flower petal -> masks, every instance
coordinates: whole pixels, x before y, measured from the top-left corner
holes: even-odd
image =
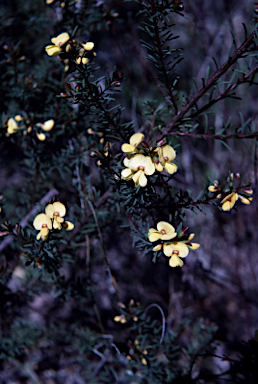
[[[53,204],[48,204],[45,209],[45,213],[49,218],[53,218],[54,209]]]
[[[34,228],[38,230],[41,230],[42,226],[43,225],[47,223],[47,217],[44,213],[40,213],[42,214],[37,215],[34,220],[33,223]]]
[[[152,228],[150,228],[148,234],[148,238],[150,242],[154,242],[160,239],[161,239],[162,235],[160,232]]]
[[[166,146],[162,147],[162,152],[164,153],[162,153],[165,160],[166,161],[171,161],[175,159],[176,155],[175,150],[169,145],[164,145]]]
[[[36,133],[37,136],[40,141],[45,141],[46,137],[47,136],[43,133]]]
[[[200,244],[196,243],[191,243],[187,244],[190,249],[195,250],[199,248],[200,246]]]
[[[143,171],[139,171],[141,172],[139,179],[139,184],[141,187],[145,187],[147,184],[147,179]]]
[[[59,202],[54,202],[53,205],[54,212],[58,212],[61,217],[65,216],[66,212],[66,208],[65,205]]]
[[[53,38],[52,37],[51,42],[57,46],[59,46],[65,44],[70,38],[69,34],[66,32],[64,32],[60,34],[55,38]]]
[[[158,230],[162,235],[162,239],[165,240],[169,240],[175,237],[176,237],[177,233],[175,232],[175,228],[170,224],[166,222],[162,221],[160,222],[158,222],[157,227]],[[166,231],[165,232],[163,235],[162,232],[162,231]]]
[[[45,121],[44,124],[42,124],[41,128],[45,131],[49,131],[54,127],[55,121],[52,119]]]
[[[73,223],[69,221],[65,221],[63,224],[63,226],[65,229],[65,230],[69,231],[74,229],[74,225]]]
[[[173,174],[173,173],[177,172],[178,168],[175,164],[168,161],[166,163],[165,161],[164,167],[169,174]]]
[[[61,51],[62,53],[62,49],[60,47],[53,45],[49,45],[45,47],[45,49],[46,53],[50,56],[55,56],[59,54]]]
[[[184,262],[176,255],[174,255],[170,258],[169,263],[170,267],[174,267],[173,268],[178,266],[182,267],[184,264]]]
[[[143,134],[139,132],[134,134],[133,134],[130,139],[129,142],[132,146],[136,147],[137,146],[142,142],[144,138],[144,134]]]
[[[143,160],[144,172],[147,175],[152,175],[155,171],[155,166],[152,161],[150,157],[146,156]]]
[[[136,149],[133,145],[125,143],[125,145],[124,143],[121,147],[121,150],[125,153],[130,154],[134,153],[136,150]]]
[[[94,47],[94,43],[92,42],[88,42],[85,44],[83,44],[83,48],[88,51],[92,50]]]
[[[162,244],[160,244],[156,245],[155,247],[153,247],[152,251],[154,251],[155,252],[160,250],[161,248],[162,250]]]
[[[124,168],[126,169],[122,170],[121,174],[121,178],[124,180],[130,180],[132,177],[134,173],[135,172],[128,168]]]

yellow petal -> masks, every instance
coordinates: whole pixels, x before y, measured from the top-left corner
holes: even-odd
[[[54,211],[53,204],[48,204],[45,209],[45,213],[49,218],[53,218],[53,215]]]
[[[137,183],[139,186],[139,179],[142,174],[144,174],[143,171],[139,170],[138,172],[134,173],[134,176],[133,174],[132,178],[136,185]]]
[[[43,213],[42,213],[38,215],[34,218],[33,225],[35,229],[40,230],[42,229],[42,225],[48,225],[46,226],[50,229],[52,229],[52,223],[49,217],[47,217],[47,215]]]
[[[249,204],[250,204],[253,198],[251,197],[246,198],[239,195],[239,198],[241,202],[248,205]]]
[[[54,212],[58,212],[61,217],[65,216],[66,212],[66,207],[64,206],[65,205],[59,202],[54,202],[53,205]]]
[[[156,245],[155,247],[153,247],[152,251],[154,251],[155,252],[160,250],[161,248],[162,250],[162,244],[160,244]]]
[[[195,250],[199,248],[200,246],[200,244],[196,243],[189,243],[191,244],[187,244],[190,249]]]
[[[148,238],[150,242],[154,242],[160,239],[161,239],[162,235],[160,232],[152,228],[150,228],[148,234]]]
[[[216,187],[213,185],[212,185],[208,187],[208,189],[210,192],[214,192],[218,191],[218,187]]]
[[[162,172],[163,168],[162,164],[159,162],[158,163],[154,163],[155,165],[155,167],[158,172]]]
[[[172,256],[176,253],[175,252],[179,253],[177,255],[182,258],[186,257],[189,253],[189,249],[187,245],[186,244],[179,241],[175,241],[175,242],[168,243],[163,245],[164,254],[167,256]]]
[[[138,171],[140,166],[143,166],[144,161],[145,157],[144,155],[140,154],[135,154],[129,161],[129,168],[135,171]],[[155,172],[155,168],[153,164],[154,170]]]
[[[45,121],[44,124],[42,124],[41,128],[45,131],[49,131],[54,127],[55,121],[52,119]]]
[[[23,120],[23,119],[22,115],[16,115],[14,119],[15,119],[15,121],[19,122]]]
[[[233,207],[235,203],[238,199],[238,195],[235,191],[224,198],[221,202],[222,206],[222,210],[224,211],[228,211],[233,208]]]
[[[157,227],[158,231],[161,233],[163,241],[164,240],[169,240],[175,237],[176,237],[177,233],[175,231],[174,227],[170,224],[166,222],[162,221],[160,222],[158,222]]]
[[[92,50],[94,47],[94,43],[92,42],[88,42],[85,44],[83,44],[83,48],[88,51]]]
[[[169,145],[164,145],[166,146],[162,147],[162,153],[165,161],[171,161],[175,159],[176,155],[175,150]]]
[[[152,175],[155,171],[155,166],[152,161],[150,157],[146,156],[143,160],[142,164],[144,167],[144,173],[148,175]]]
[[[82,59],[82,63],[85,65],[89,62],[88,58],[83,57]]]
[[[46,53],[50,56],[55,56],[59,54],[61,51],[62,53],[62,49],[60,47],[53,45],[49,45],[45,47]]]
[[[188,238],[189,241],[193,239],[195,236],[195,234],[193,233],[189,235]]]
[[[122,170],[121,174],[121,178],[124,180],[129,180],[133,177],[131,176],[135,173],[130,169],[128,168],[124,168],[126,169]]]
[[[138,180],[139,184],[141,187],[145,187],[147,184],[147,179],[143,171],[139,171],[141,172],[140,176]]]
[[[177,172],[178,168],[174,163],[169,162],[165,162],[164,167],[169,174],[173,174],[173,173]]]
[[[182,267],[184,264],[184,262],[176,255],[174,255],[170,258],[169,263],[170,267],[174,267],[173,268],[178,266]]]
[[[56,38],[52,38],[51,41],[52,42],[57,46],[59,46],[59,47],[67,42],[70,38],[69,34],[66,32],[59,34]]]
[[[133,145],[125,143],[125,145],[124,143],[121,147],[121,150],[125,153],[130,154],[134,153],[136,150],[136,149]]]
[[[47,136],[43,133],[36,133],[37,136],[40,141],[45,141],[46,137]]]
[[[133,134],[130,139],[129,142],[132,146],[136,147],[137,146],[142,142],[144,138],[144,134],[143,134],[139,132],[134,134]]]
[[[73,223],[69,221],[65,221],[63,224],[63,226],[65,229],[65,230],[69,231],[74,229],[74,225]]]
[[[61,225],[58,221],[54,219],[53,223],[53,227],[54,229],[58,229],[61,230],[62,229]]]

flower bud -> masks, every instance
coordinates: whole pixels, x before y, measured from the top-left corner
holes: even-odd
[[[158,143],[157,141],[157,146],[160,147],[161,147],[167,143],[167,140],[165,139],[160,140]]]

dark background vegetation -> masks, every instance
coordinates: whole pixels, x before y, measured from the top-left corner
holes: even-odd
[[[79,135],[87,135],[87,127],[78,114],[78,108],[67,101],[64,114],[56,95],[65,91],[65,84],[68,80],[58,59],[47,57],[44,48],[50,42],[50,38],[65,30],[69,19],[69,28],[79,25],[76,39],[94,41],[99,77],[116,68],[125,75],[117,99],[124,108],[122,115],[123,121],[132,121],[136,132],[148,125],[143,106],[144,100],[159,98],[163,90],[158,87],[154,66],[145,59],[147,53],[140,43],[145,34],[138,28],[142,16],[137,16],[139,4],[115,0],[95,2],[97,6],[88,13],[86,1],[78,1],[71,14],[60,7],[58,0],[55,5],[48,6],[42,1],[2,1],[0,7],[0,52],[2,133],[0,147],[0,191],[4,198],[0,221],[20,222],[53,186],[61,193],[56,197],[66,204],[71,220],[75,219],[80,200],[73,179],[77,175],[70,175],[70,180],[58,178],[56,169],[37,184],[34,173],[23,164],[26,157],[21,137],[5,137],[4,128],[5,118],[23,112],[34,114],[36,122],[53,118],[58,122],[59,137],[47,145],[37,142],[46,160],[55,154],[57,163],[59,151],[69,143],[71,125],[76,122]],[[190,253],[183,268],[170,269],[163,258],[154,264],[150,253],[143,258],[132,245],[130,230],[121,226],[128,221],[124,211],[117,217],[112,208],[112,202],[108,202],[102,207],[105,226],[103,234],[110,264],[117,281],[122,300],[126,305],[132,298],[144,308],[153,303],[160,305],[166,316],[167,332],[177,329],[186,319],[192,323],[203,317],[218,325],[216,354],[237,357],[243,340],[247,341],[254,337],[258,317],[257,200],[254,192],[254,200],[248,207],[238,203],[237,209],[227,213],[219,211],[216,207],[209,207],[211,213],[188,214],[186,224],[196,235],[196,241],[202,245],[197,251]],[[14,241],[3,249],[0,256],[1,266],[1,314],[0,325],[3,337],[8,338],[13,334],[17,339],[17,346],[5,344],[4,351],[12,350],[13,356],[2,363],[0,377],[2,383],[59,383],[109,382],[83,376],[80,366],[80,355],[89,354],[93,362],[100,359],[90,351],[99,341],[94,333],[100,333],[99,316],[105,333],[111,335],[122,350],[127,335],[125,326],[112,320],[119,312],[113,286],[106,270],[96,232],[89,227],[84,240],[77,246],[68,250],[68,261],[63,263],[57,284],[47,276],[42,277],[33,267],[27,268],[19,250],[19,243]],[[232,30],[238,47],[244,40],[243,21],[250,32],[253,27],[254,1],[203,0],[197,1],[184,0],[184,18],[175,14],[172,21],[176,23],[176,34],[181,37],[173,43],[183,49],[184,60],[176,68],[180,77],[177,87],[181,101],[193,92],[193,76],[200,87],[210,61],[214,71],[212,55],[220,66],[226,61],[232,42]],[[257,147],[254,141],[229,139],[227,143],[231,151],[219,141],[189,138],[173,139],[177,150],[177,162],[179,169],[172,182],[173,187],[184,190],[191,189],[194,197],[215,178],[225,183],[229,170],[241,173],[244,181],[252,181],[255,192],[257,173]],[[209,116],[209,125],[219,132],[223,122],[231,118],[232,127],[238,126],[242,115],[244,120],[251,118],[257,125],[257,88],[244,85],[238,92],[239,99],[223,100],[215,106]],[[106,181],[96,165],[96,161],[88,156],[85,160],[85,184],[91,174],[89,193],[106,191]],[[214,358],[210,363],[212,372],[216,374],[228,369],[231,363]],[[88,275],[87,252],[91,249],[91,282],[95,305],[88,291]],[[180,344],[187,345],[190,336],[186,334]],[[160,319],[160,314],[153,309],[153,318]],[[64,116],[68,111],[75,118],[70,120]],[[118,17],[111,16],[113,10],[119,13]],[[204,120],[198,129],[203,133]],[[73,344],[82,345],[76,349]]]

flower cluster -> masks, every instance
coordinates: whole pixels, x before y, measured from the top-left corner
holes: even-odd
[[[223,198],[220,203],[223,211],[230,211],[234,206],[237,201],[238,200],[247,205],[251,203],[252,199],[251,195],[253,194],[253,190],[249,188],[251,184],[251,181],[241,186],[241,175],[238,173],[235,174],[236,179],[239,180],[239,186],[234,188],[234,175],[232,172],[227,180],[228,184],[224,189],[220,188],[219,183],[216,179],[214,182],[214,184],[209,186],[208,189],[211,192],[217,194],[216,198],[221,198],[223,195]]]
[[[148,146],[148,144],[144,141],[144,135],[139,132],[132,135],[128,143],[124,143],[121,147],[121,150],[128,155],[123,162],[126,168],[121,173],[121,178],[124,180],[133,180],[136,187],[140,186],[144,188],[147,184],[147,179],[146,175],[153,175],[156,170],[160,172],[164,169],[170,174],[177,172],[177,166],[172,162],[176,156],[174,149],[163,140],[158,147],[154,149]]]
[[[7,129],[6,136],[9,136],[18,132],[23,132],[23,135],[26,135],[32,132],[33,128],[33,125],[28,117],[19,114],[12,117],[7,120]],[[53,119],[49,119],[51,120],[48,120],[43,123],[37,123],[34,127],[35,130],[36,128],[36,134],[38,138],[40,141],[44,141],[46,138],[46,134],[41,131],[48,132],[54,127],[55,122]]]
[[[182,267],[184,263],[181,259],[187,257],[189,253],[189,249],[196,250],[201,246],[197,243],[193,243],[190,241],[194,238],[194,234],[190,234],[189,236],[186,236],[186,229],[183,230],[178,234],[173,226],[166,222],[162,221],[157,223],[157,229],[151,228],[149,229],[148,236],[150,242],[155,242],[161,240],[161,242],[155,246],[154,245],[153,251],[155,252],[163,249],[164,255],[169,258],[169,264],[171,267],[175,267],[179,266]],[[173,240],[172,242],[167,240]]]
[[[62,203],[58,202],[54,202],[53,204],[48,204],[45,209],[45,213],[42,213],[36,216],[33,222],[33,225],[36,230],[39,230],[39,233],[37,235],[37,240],[41,239],[46,242],[50,230],[55,229],[61,230],[63,228],[69,231],[74,229],[74,224],[68,221],[63,220],[66,213],[66,207]]]
[[[64,32],[55,37],[51,39],[52,44],[45,47],[46,53],[51,56],[61,55],[61,58],[64,59],[65,67],[65,71],[68,71],[69,67],[69,59],[74,60],[78,65],[82,64],[86,65],[89,61],[89,57],[86,57],[90,51],[92,51],[94,47],[94,43],[90,42],[84,43],[78,42],[70,37],[70,35],[66,32]],[[92,56],[96,56],[96,52],[92,52]]]

